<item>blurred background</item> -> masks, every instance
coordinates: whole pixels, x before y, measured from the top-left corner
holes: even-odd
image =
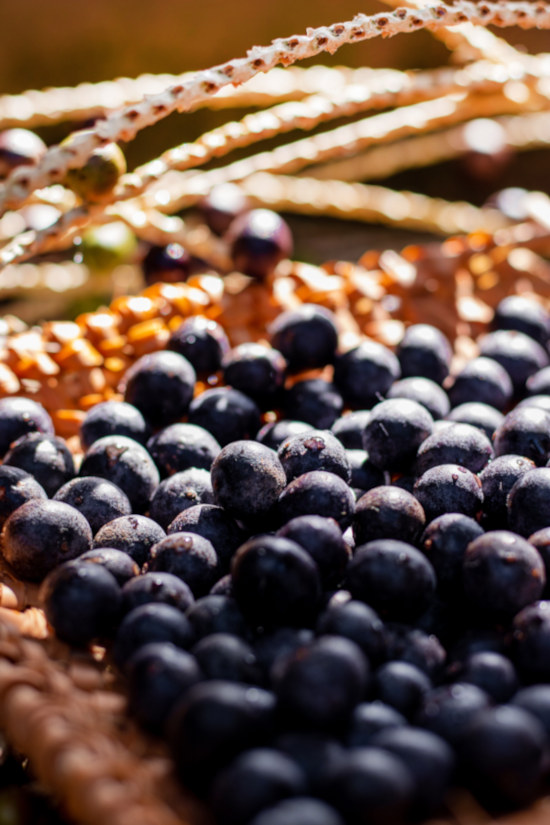
[[[351,19],[356,12],[374,13],[388,8],[375,0],[360,5],[356,0],[280,0],[261,4],[255,0],[202,0],[196,3],[189,0],[94,0],[88,3],[76,3],[72,0],[23,0],[17,3],[0,0],[0,92],[15,93],[29,89],[91,82],[146,73],[175,73],[207,67],[241,55],[252,45],[267,45],[274,37],[303,33],[306,28]],[[491,180],[478,180],[464,172],[463,163],[455,162],[399,174],[385,184],[449,198],[463,198],[481,204],[494,189],[509,185],[541,187],[541,163],[548,167],[544,153],[524,153],[520,158],[511,158]],[[334,56],[322,55],[314,60],[329,65],[340,65],[427,69],[449,62],[447,49],[426,31],[385,39],[380,38],[341,48]],[[336,256],[358,257],[367,246],[403,245],[409,236],[379,228],[343,227],[341,222],[296,218],[297,256],[317,262]],[[154,157],[167,148],[195,137],[229,118],[242,116],[242,111],[202,109],[194,113],[175,114],[143,132],[124,149],[130,168]],[[531,52],[547,49],[548,32],[498,31],[515,44],[524,44]],[[49,144],[58,142],[71,130],[83,124],[65,123],[36,130]]]

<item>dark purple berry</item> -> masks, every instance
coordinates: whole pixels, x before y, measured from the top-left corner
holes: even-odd
[[[203,218],[210,230],[219,236],[224,235],[234,219],[248,211],[250,207],[248,199],[242,191],[236,184],[227,182],[217,185],[211,188],[207,195],[197,204]]]
[[[287,362],[289,371],[294,372],[323,367],[334,362],[338,341],[338,331],[333,314],[325,308],[312,304],[302,304],[299,308],[280,313],[269,329],[271,345],[283,355]]]
[[[435,592],[436,582],[434,570],[422,553],[407,543],[393,539],[380,539],[368,543],[358,548],[349,564],[344,585],[355,598],[365,602],[381,614],[395,620],[405,620],[417,617],[427,608]]]
[[[38,499],[33,499],[20,506],[6,521],[2,534],[2,554],[18,577],[25,580],[40,581],[52,570],[64,561],[68,561],[81,555],[92,547],[92,531],[85,517],[71,506],[62,502]]]
[[[229,244],[235,269],[261,281],[271,275],[279,262],[292,254],[293,246],[292,234],[288,225],[277,213],[266,209],[254,209],[235,218],[227,231],[226,238]]]
[[[426,470],[418,479],[414,485],[413,492],[423,508],[428,522],[446,513],[460,513],[475,518],[481,511],[484,499],[480,479],[474,473],[462,466],[444,463]]]
[[[257,536],[240,547],[232,561],[233,594],[242,611],[253,624],[262,626],[299,625],[310,622],[314,617],[318,608],[320,593],[320,578],[317,566],[309,554],[294,542],[281,537],[267,536]]]
[[[126,372],[123,381],[124,400],[133,405],[141,412],[147,422],[154,427],[164,427],[181,419],[188,411],[193,395],[196,378],[196,373],[188,360],[178,353],[166,351],[158,351],[142,356]]]
[[[526,537],[537,531],[550,525],[550,467],[532,469],[522,475],[514,484],[507,497],[508,521],[511,530]]]
[[[165,246],[152,245],[147,252],[142,262],[143,273],[147,284],[152,284],[157,282],[174,283],[186,281],[191,272],[192,260],[188,252],[179,243],[172,243]]]
[[[276,452],[255,441],[235,441],[223,448],[213,463],[211,471],[212,484],[215,502],[234,518],[245,522],[260,523],[262,519],[268,518],[275,507],[279,497],[286,485],[285,472]]]
[[[380,486],[372,489],[365,493],[357,502],[352,524],[356,545],[360,545],[376,539],[387,538],[399,539],[415,545],[425,525],[425,515],[422,507],[416,498],[406,491],[397,487],[387,486]]]
[[[101,527],[117,518],[130,515],[133,509],[127,496],[121,489],[111,482],[103,478],[92,476],[86,476],[73,479],[62,486],[55,495],[54,500],[66,503],[80,512],[87,520],[94,534],[98,532]]]
[[[334,371],[334,382],[341,394],[346,405],[356,410],[368,409],[383,398],[393,383],[400,377],[401,373],[398,359],[390,349],[375,341],[367,338],[355,347],[340,355],[336,358]]]
[[[281,493],[278,504],[279,520],[282,525],[296,517],[304,515],[319,515],[335,519],[344,530],[349,525],[355,509],[355,499],[352,491],[345,481],[334,473],[320,470],[305,473],[292,481]]]
[[[548,356],[544,348],[534,340],[523,333],[513,330],[499,330],[482,336],[479,342],[481,355],[494,359],[504,367],[509,374],[516,394],[522,393],[528,378],[535,373],[548,365]]]
[[[61,486],[74,477],[75,471],[73,456],[62,438],[36,432],[22,436],[13,443],[4,458],[4,465],[18,467],[33,476],[46,492],[51,498]]]
[[[414,376],[410,376],[394,382],[388,391],[387,396],[388,399],[399,398],[405,398],[421,404],[426,408],[434,420],[446,417],[450,409],[450,403],[446,392],[435,382],[428,378]]]
[[[514,454],[530,459],[539,467],[545,465],[550,455],[550,413],[538,408],[525,406],[516,408],[509,413],[494,434],[494,448],[496,456]]]
[[[482,484],[483,498],[483,523],[493,528],[508,526],[508,516],[507,501],[508,495],[518,479],[534,468],[534,464],[531,460],[520,455],[500,455],[488,464],[479,475]]]
[[[145,604],[156,603],[164,603],[175,607],[184,612],[188,610],[194,603],[194,598],[191,590],[187,584],[178,577],[170,573],[164,572],[147,572],[128,581],[122,588],[123,605],[123,612],[128,613],[135,608]]]
[[[145,443],[149,433],[149,429],[141,412],[134,406],[125,402],[112,400],[98,403],[88,411],[80,427],[80,440],[85,450],[89,449],[94,442],[100,438],[110,435],[123,435],[131,438],[141,443]]]
[[[321,378],[315,378],[296,382],[285,393],[282,399],[282,407],[288,417],[304,421],[319,429],[329,429],[343,411],[343,398],[334,384]]]
[[[67,562],[51,572],[44,581],[40,593],[40,598],[47,618],[59,639],[72,645],[83,646],[97,640],[101,641],[111,636],[120,617],[121,599],[120,587],[114,576],[103,566],[75,560]]]
[[[147,443],[147,448],[160,472],[161,478],[165,478],[179,472],[192,468],[210,470],[213,461],[218,454],[221,448],[218,442],[205,428],[189,423],[176,423],[168,426],[153,435]]]
[[[0,178],[6,178],[15,167],[34,165],[40,160],[47,150],[46,145],[39,136],[29,130],[21,128],[12,128],[0,132]]]
[[[540,598],[545,584],[545,570],[541,557],[533,546],[516,534],[504,530],[487,532],[470,543],[466,550],[463,567],[463,579],[466,596],[479,611],[498,617],[511,617],[524,607]]]
[[[140,571],[138,566],[128,554],[122,551],[112,548],[105,547],[100,549],[93,549],[86,552],[77,558],[79,561],[97,564],[107,569],[114,577],[121,588],[127,582],[135,577],[139,576]]]
[[[241,344],[233,349],[224,359],[223,366],[223,375],[225,383],[245,394],[254,400],[261,409],[268,409],[278,404],[285,380],[287,364],[282,354],[277,350],[260,343],[251,342]]]
[[[0,457],[4,456],[14,441],[30,432],[38,432],[54,436],[54,429],[52,421],[46,410],[39,404],[33,400],[22,397],[7,397],[0,399]]]
[[[399,398],[383,401],[372,408],[370,418],[364,431],[363,444],[371,462],[379,468],[393,472],[404,472],[411,466],[419,448],[429,438],[433,428],[433,419],[425,407],[415,401]]]
[[[33,499],[47,499],[47,494],[39,483],[27,472],[16,467],[1,465],[0,470],[0,530],[9,516],[21,505]]]
[[[210,473],[204,469],[190,468],[181,472],[177,472],[160,482],[151,499],[149,511],[150,517],[166,530],[179,514],[189,508],[201,504],[214,504],[214,494],[211,481]]]
[[[484,531],[475,520],[463,514],[451,512],[439,516],[430,522],[426,528],[421,538],[420,547],[433,566],[438,580],[438,585],[441,590],[452,596],[462,592],[462,567],[466,548],[470,542],[482,535]]]
[[[295,542],[308,552],[318,566],[321,579],[326,587],[337,586],[340,582],[351,554],[348,546],[343,538],[341,530],[335,520],[315,515],[305,515],[291,520],[278,530],[277,535]]]
[[[513,393],[513,387],[511,379],[503,365],[491,358],[481,356],[468,361],[455,377],[449,389],[449,397],[453,407],[472,402],[484,403],[500,410],[504,410],[510,403]]]
[[[349,483],[351,476],[349,463],[345,449],[337,438],[329,430],[313,430],[300,435],[293,436],[282,443],[278,450],[278,456],[284,470],[288,483],[305,473],[313,471],[325,471],[333,473]]]
[[[273,749],[257,748],[246,752],[238,756],[215,778],[210,799],[213,811],[220,825],[248,825],[253,817],[272,805],[289,797],[299,796],[305,792],[306,788],[305,776],[293,759]]]
[[[417,475],[421,475],[431,468],[445,464],[456,464],[469,470],[473,473],[480,472],[493,456],[493,449],[491,443],[483,431],[468,424],[456,423],[450,423],[425,439],[418,449],[416,464]]]
[[[94,537],[94,548],[111,547],[125,551],[141,568],[149,558],[151,547],[165,537],[165,531],[153,520],[144,516],[131,514],[133,515],[119,517],[101,527]]]
[[[80,469],[80,476],[98,476],[106,479],[121,489],[129,498],[133,512],[142,513],[148,508],[152,496],[160,480],[158,471],[150,455],[141,444],[125,436],[113,435],[98,439],[85,454]]]
[[[176,703],[182,700],[189,688],[200,681],[202,676],[199,666],[192,655],[168,642],[152,642],[140,648],[128,661],[128,676],[129,710],[142,726],[153,733],[161,734],[166,723]]]
[[[227,387],[221,387],[207,390],[193,400],[189,409],[189,422],[202,427],[212,434],[220,445],[224,446],[234,441],[254,438],[261,425],[261,416],[259,408],[253,400],[237,390]]]
[[[195,596],[201,596],[206,594],[216,579],[217,575],[218,559],[211,542],[196,533],[172,533],[151,548],[151,557],[146,569],[150,572],[162,571],[171,573],[179,577],[188,585]]]
[[[532,338],[543,346],[547,345],[550,334],[550,315],[540,302],[523,295],[509,295],[500,301],[496,307],[492,324],[493,329],[502,330],[514,330],[522,332]]]
[[[397,348],[397,353],[403,377],[425,377],[441,385],[448,374],[452,355],[452,350],[448,340],[442,332],[435,327],[425,324],[416,324],[407,328],[403,338]]]
[[[368,663],[361,650],[354,642],[343,637],[323,636],[307,647],[296,651],[283,665],[275,687],[281,712],[296,724],[317,729],[338,729],[347,722],[354,708],[364,696],[369,672]]]
[[[230,348],[229,341],[223,329],[217,322],[202,316],[191,316],[184,321],[172,332],[165,349],[178,353],[185,357],[192,366],[199,377],[206,378],[220,370],[224,359]]]

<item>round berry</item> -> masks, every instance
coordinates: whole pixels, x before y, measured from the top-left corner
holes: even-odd
[[[352,524],[356,545],[360,545],[376,539],[387,538],[399,539],[414,544],[420,536],[425,523],[424,510],[416,498],[405,490],[390,486],[380,486],[367,491],[357,502]]]
[[[166,346],[167,350],[173,351],[185,357],[192,366],[199,377],[207,377],[221,369],[223,359],[229,351],[230,345],[224,330],[217,322],[202,316],[192,316],[181,323],[171,334]]]
[[[125,436],[114,435],[101,438],[94,442],[85,455],[80,468],[80,477],[97,476],[108,480],[121,489],[127,496],[134,512],[143,513],[148,507],[153,494],[160,480],[158,471],[150,455],[142,445],[132,439]]]
[[[339,440],[328,430],[314,430],[291,437],[282,443],[278,450],[278,457],[286,475],[287,482],[291,482],[299,476],[312,471],[324,471],[332,473],[338,476],[348,483],[351,479],[351,473],[346,451]]]
[[[24,503],[33,499],[47,499],[47,494],[43,488],[29,473],[16,467],[0,465],[0,530],[11,514]]]
[[[481,511],[483,504],[483,495],[481,481],[474,473],[460,465],[444,463],[433,467],[422,474],[414,484],[413,493],[423,507],[428,522],[447,513],[460,513],[475,518]]]
[[[294,372],[322,367],[333,362],[338,344],[338,332],[334,316],[328,309],[312,304],[302,304],[299,308],[280,313],[269,329],[271,345],[283,355],[287,362],[289,371]]]
[[[507,497],[508,521],[511,530],[526,537],[543,528],[550,526],[550,467],[532,469],[521,475],[514,484]]]
[[[207,390],[192,400],[190,405],[188,418],[190,423],[200,426],[210,432],[222,447],[234,441],[254,438],[261,425],[261,416],[259,408],[253,400],[237,390],[227,387],[220,387]]]
[[[95,535],[94,540],[94,548],[112,547],[127,553],[141,568],[149,558],[151,547],[165,537],[165,531],[155,522],[151,519],[141,515],[132,514],[114,519],[101,527]]]
[[[513,395],[513,387],[511,379],[505,368],[497,361],[491,358],[481,356],[468,361],[465,365],[456,375],[449,389],[449,397],[453,407],[472,402],[484,403],[500,410],[504,410],[509,404]]]
[[[130,515],[132,511],[130,502],[126,494],[113,483],[103,478],[91,476],[73,479],[62,486],[55,495],[54,500],[64,502],[79,511],[87,520],[94,534],[104,525],[119,517]]]
[[[178,353],[166,351],[158,351],[142,356],[126,372],[123,381],[124,400],[137,408],[152,427],[162,427],[177,421],[187,413],[193,394],[196,378],[195,371],[187,359]]]
[[[369,674],[367,661],[359,647],[352,641],[343,637],[323,636],[305,648],[299,649],[285,661],[277,678],[275,689],[281,711],[288,719],[315,729],[337,729],[347,722],[354,708],[364,695]]]
[[[435,327],[427,324],[415,324],[408,327],[396,351],[403,377],[425,377],[441,385],[448,374],[452,355],[452,350],[449,342],[445,335]]]
[[[233,559],[232,566],[233,594],[242,611],[254,624],[263,626],[296,625],[311,622],[318,608],[320,593],[320,578],[317,566],[309,554],[294,542],[281,537],[267,536],[256,536],[240,547]]]
[[[103,146],[96,148],[81,167],[69,169],[65,176],[64,183],[84,200],[94,203],[99,203],[108,200],[121,175],[125,173],[127,168],[124,154],[116,143],[108,143]],[[70,144],[72,139],[68,137],[62,144]]]
[[[344,585],[355,598],[365,602],[383,615],[394,620],[409,620],[418,616],[428,607],[435,592],[436,582],[434,570],[423,554],[410,545],[394,539],[381,539],[367,543],[358,548],[349,564]]]
[[[266,209],[254,209],[235,218],[226,233],[226,239],[229,243],[234,266],[239,271],[253,278],[263,280],[273,273],[278,263],[292,254],[293,246],[292,234],[288,225],[277,213]]]
[[[18,577],[25,580],[40,581],[52,570],[62,562],[74,559],[92,548],[92,531],[86,518],[74,508],[62,502],[38,499],[32,499],[15,510],[5,523],[2,535],[3,542],[2,551],[4,557]]]
[[[433,428],[433,419],[425,407],[415,401],[399,398],[395,398],[381,402],[372,408],[369,420],[364,432],[363,443],[371,462],[377,467],[393,472],[403,472],[412,464],[419,448],[429,437]]]
[[[152,284],[157,282],[176,283],[186,281],[191,273],[192,259],[188,252],[179,243],[172,243],[165,246],[154,245],[149,248],[142,262],[143,273],[147,284]]]
[[[354,348],[340,355],[336,358],[334,370],[334,382],[343,397],[345,405],[357,410],[368,409],[382,397],[386,394],[392,384],[400,377],[401,373],[398,359],[387,347],[373,340],[367,338]]]
[[[75,560],[67,562],[51,572],[44,581],[40,593],[41,600],[47,618],[59,639],[72,645],[83,646],[95,640],[102,640],[111,636],[120,617],[121,601],[120,587],[114,576],[103,566]]]
[[[350,550],[342,535],[341,529],[335,520],[316,515],[305,515],[290,520],[278,530],[277,535],[295,542],[308,552],[318,566],[321,578],[325,586],[337,586],[340,582],[350,556]]]
[[[194,595],[199,596],[206,594],[216,579],[218,563],[217,557],[211,542],[196,533],[172,533],[151,548],[151,557],[146,569],[150,572],[162,571],[171,573],[182,579],[190,588]]]
[[[128,554],[114,548],[105,547],[90,550],[78,557],[78,561],[97,564],[105,568],[113,575],[120,587],[135,577],[139,576],[140,571],[138,566]]]
[[[147,448],[160,472],[161,478],[165,478],[179,472],[192,468],[210,470],[212,463],[218,454],[221,448],[216,439],[205,429],[194,424],[184,423],[176,423],[168,426],[153,435],[147,443]]]
[[[279,520],[282,525],[292,519],[304,515],[319,515],[335,519],[344,529],[349,525],[355,509],[355,500],[352,490],[342,478],[334,473],[320,470],[305,473],[289,483],[280,495],[278,505]]]
[[[285,380],[287,364],[285,358],[278,350],[256,342],[242,343],[233,349],[224,359],[223,366],[223,375],[225,383],[245,394],[251,398],[263,409],[267,409],[278,402]]]
[[[100,438],[110,435],[123,435],[131,438],[141,443],[145,443],[148,435],[149,429],[141,412],[134,406],[125,402],[112,400],[99,403],[92,407],[86,414],[80,428],[80,440],[85,450],[89,449],[94,442]]]
[[[204,469],[190,468],[181,472],[177,472],[160,482],[151,499],[149,511],[150,517],[166,530],[179,514],[190,507],[203,503],[208,504],[214,504],[214,494],[211,481],[210,473]]]
[[[478,610],[498,616],[512,616],[527,605],[541,597],[545,582],[545,570],[541,557],[533,546],[516,534],[504,530],[488,532],[472,541],[466,549],[463,568],[463,579],[466,596]]]
[[[275,507],[279,497],[286,485],[285,471],[277,455],[274,451],[255,441],[236,441],[224,447],[213,463],[211,473],[215,502],[226,510],[233,518],[246,522],[254,522],[267,517]]]
[[[34,165],[40,160],[47,150],[46,145],[39,136],[29,130],[21,128],[12,128],[0,132],[0,178],[6,178],[15,167]]]
[[[54,432],[53,422],[45,409],[35,401],[22,397],[8,397],[0,399],[0,457],[4,456],[14,441],[27,433],[38,432],[53,436]]]

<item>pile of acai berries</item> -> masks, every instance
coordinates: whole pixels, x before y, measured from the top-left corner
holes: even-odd
[[[167,349],[140,357],[124,376],[124,401],[105,401],[87,412],[80,432],[84,455],[79,467],[42,407],[25,397],[0,400],[0,514],[3,557],[18,578],[39,582],[46,616],[59,639],[80,648],[99,643],[127,686],[130,712],[152,734],[166,737],[182,784],[207,801],[219,825],[390,825],[444,814],[451,790],[466,786],[490,812],[528,804],[543,791],[550,763],[550,604],[546,568],[550,563],[550,316],[536,299],[511,295],[496,308],[493,329],[478,339],[479,354],[450,374],[452,347],[439,329],[421,324],[409,326],[395,352],[367,337],[351,350],[339,352],[338,328],[330,311],[310,304],[281,314],[270,328],[270,344],[249,343],[231,349],[223,330],[213,321],[193,316],[173,332]]]

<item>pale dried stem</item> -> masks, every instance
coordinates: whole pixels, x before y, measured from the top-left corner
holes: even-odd
[[[460,123],[476,118],[508,113],[524,112],[529,109],[539,110],[549,108],[550,102],[548,98],[532,95],[529,103],[512,101],[500,94],[477,96],[465,93],[446,96],[373,116],[350,124],[260,153],[208,172],[168,172],[152,189],[135,199],[135,203],[143,207],[154,206],[163,211],[177,211],[194,203],[218,184],[242,180],[257,172],[296,173],[309,166],[356,154],[365,148],[416,134],[443,128],[455,123]]]
[[[442,41],[453,54],[454,58],[464,62],[481,58],[498,63],[520,62],[524,56],[510,44],[487,29],[467,23],[463,23],[450,29],[438,29],[433,32],[436,38]],[[418,9],[424,5],[423,0],[405,0],[404,5]],[[387,5],[396,8],[404,4],[399,0],[382,0]]]
[[[95,83],[83,83],[76,86],[27,91],[21,94],[0,96],[0,129],[15,127],[31,128],[63,121],[84,121],[104,116],[115,109],[138,102],[145,96],[162,92],[168,87],[190,79],[194,73],[188,72],[181,75],[145,74],[135,78],[123,78]],[[239,86],[227,86],[197,106],[206,105],[212,109],[239,107],[265,106],[288,100],[298,100],[313,94],[333,92],[344,89],[350,84],[369,84],[376,82],[379,87],[389,86],[401,72],[393,69],[334,67],[317,65],[307,68],[292,66],[285,68],[275,68],[263,75],[257,75]]]
[[[332,130],[281,146],[270,152],[264,152],[208,172],[167,172],[152,189],[128,202],[131,208],[141,210],[157,209],[163,212],[174,212],[191,205],[220,183],[242,180],[258,172],[296,173],[308,166],[355,154],[369,146],[430,130],[440,129],[475,117],[545,108],[550,104],[548,98],[532,94],[528,105],[510,100],[504,94],[473,95],[463,92],[415,104],[379,114]],[[74,235],[102,215],[116,214],[117,204],[113,208],[79,206],[62,215],[55,225],[38,232],[30,232],[17,236],[0,251],[0,267],[27,259],[41,252],[64,247]]]
[[[202,165],[215,158],[221,157],[235,149],[248,147],[257,142],[295,130],[312,130],[322,123],[341,117],[353,117],[366,110],[402,106],[433,99],[445,94],[467,90],[471,92],[486,93],[500,89],[509,81],[518,82],[523,79],[532,86],[542,79],[550,79],[550,56],[541,55],[532,58],[521,72],[516,65],[507,66],[481,61],[464,68],[445,68],[417,73],[395,72],[393,78],[375,76],[366,84],[349,84],[332,94],[314,95],[302,101],[287,102],[260,112],[249,114],[239,121],[232,121],[204,134],[192,143],[186,143],[165,152],[158,158],[138,168],[132,174],[123,176],[113,194],[112,200],[121,200],[137,195],[171,169],[183,170]]]
[[[443,4],[431,5],[421,9],[402,8],[388,14],[358,15],[351,21],[308,30],[307,34],[274,40],[269,46],[252,48],[246,56],[194,74],[190,79],[163,92],[147,96],[140,102],[113,112],[91,129],[75,133],[70,144],[51,147],[36,166],[15,169],[0,191],[0,213],[22,204],[33,190],[63,179],[68,169],[81,167],[96,148],[109,141],[130,140],[142,129],[162,119],[175,111],[185,111],[207,99],[231,82],[237,86],[260,72],[265,72],[279,64],[287,65],[323,52],[333,53],[344,44],[426,28],[431,30],[467,22],[503,26],[518,26],[522,28],[550,28],[550,5],[544,2],[484,2],[478,5],[467,0],[461,0],[451,7]]]
[[[145,74],[135,78],[123,78],[95,83],[83,83],[73,87],[62,87],[39,90],[29,90],[20,94],[0,96],[0,128],[22,127],[32,128],[64,121],[85,121],[104,116],[115,109],[138,102],[145,96],[162,92],[169,86],[188,80],[194,75],[191,71],[181,75]],[[310,95],[343,89],[351,83],[371,83],[375,75],[379,84],[391,81],[395,75],[402,74],[398,70],[382,68],[378,69],[368,68],[332,67],[318,65],[307,68],[292,66],[285,69],[275,68],[263,75],[256,76],[239,86],[227,86],[194,108],[206,105],[212,109],[264,106],[288,100],[298,100]]]
[[[320,180],[329,179],[337,179],[345,181],[366,180],[389,177],[403,170],[428,166],[450,160],[460,156],[467,150],[463,126],[457,126],[436,133],[411,137],[391,144],[372,148],[363,154],[355,157],[339,160],[311,169],[308,174]],[[550,113],[544,111],[498,118],[494,119],[502,129],[506,144],[518,152],[550,145]]]
[[[480,231],[494,232],[510,222],[496,209],[478,208],[464,201],[453,202],[407,191],[397,191],[385,187],[332,180],[319,181],[313,178],[272,175],[268,173],[259,173],[241,182],[240,187],[255,205],[301,214],[334,217],[346,220],[356,220],[431,232],[444,235]]]

